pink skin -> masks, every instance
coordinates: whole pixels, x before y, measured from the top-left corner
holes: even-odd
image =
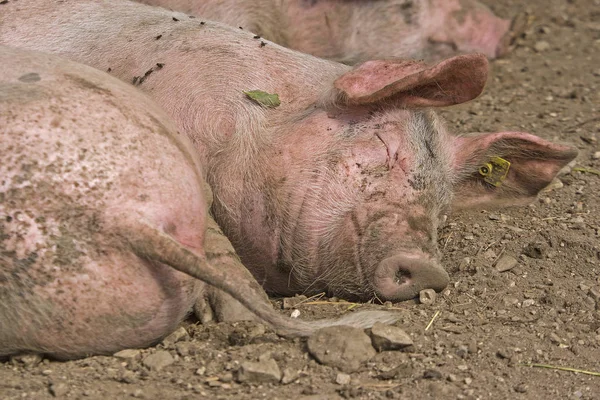
[[[26,350],[68,358],[97,353],[109,353],[123,348],[147,346],[172,331],[190,311],[199,294],[200,282],[167,266],[141,258],[125,246],[112,230],[138,219],[167,232],[190,248],[202,253],[207,204],[203,193],[201,171],[187,142],[176,139],[176,129],[161,109],[145,96],[119,81],[91,68],[42,54],[30,53],[0,46],[0,133],[0,270],[0,355]]]
[[[264,0],[254,1],[216,0],[140,0],[140,2],[188,13],[234,26],[240,26],[287,47],[318,56],[352,64],[369,59],[385,57],[440,59],[459,53],[481,52],[491,59],[505,55],[511,48],[510,39],[521,32],[519,26],[511,26],[511,21],[497,17],[484,5],[474,0],[380,0],[376,1],[320,0]]]
[[[463,203],[486,199],[482,206],[520,204],[531,199],[577,152],[571,147],[553,144],[525,133],[500,133],[463,138],[451,135],[432,109],[470,101],[482,91],[487,77],[487,62],[483,55],[458,56],[431,66],[419,62],[395,60],[373,60],[352,68],[288,50],[268,41],[265,47],[247,31],[195,19],[182,14],[122,1],[71,1],[50,3],[32,0],[24,8],[8,2],[0,16],[0,42],[55,52],[111,73],[128,82],[162,62],[162,69],[152,72],[138,88],[150,94],[191,138],[207,166],[208,178],[216,198],[212,212],[249,270],[269,292],[287,294],[326,291],[346,298],[397,300],[412,298],[422,288],[442,289],[449,280],[440,263],[435,239],[440,216],[454,206],[453,195]],[[513,163],[513,171],[525,171],[532,161],[542,166],[537,175],[510,174],[502,186],[496,188],[484,182],[478,171],[491,157],[499,156]],[[282,103],[278,108],[264,108],[244,97],[243,90],[256,89],[278,94]]]
[[[431,18],[428,22],[430,41],[445,44],[455,48],[461,53],[480,52],[493,59],[504,55],[510,50],[503,37],[510,34],[511,21],[497,17],[485,6],[477,1],[471,0],[430,0]]]

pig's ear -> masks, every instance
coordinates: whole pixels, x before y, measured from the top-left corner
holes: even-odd
[[[402,60],[383,60],[367,61],[341,76],[334,82],[334,86],[340,96],[340,103],[347,105],[366,105],[386,101],[406,108],[450,106],[468,101],[478,96],[484,88],[488,72],[488,60],[483,54],[468,54],[450,58],[432,66],[427,65],[421,62]]]
[[[574,147],[553,143],[533,135],[519,132],[502,132],[455,137],[454,161],[453,166],[456,178],[454,186],[455,198],[453,202],[453,208],[457,209],[481,206],[488,207],[522,205],[531,202],[539,192],[551,182],[560,169],[576,157],[578,151]]]

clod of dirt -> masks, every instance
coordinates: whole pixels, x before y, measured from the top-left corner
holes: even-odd
[[[189,339],[189,335],[185,328],[183,327],[179,327],[179,328],[169,335],[164,339],[163,339],[162,343],[166,348],[170,348],[171,347],[176,343],[183,340],[187,340]]]
[[[268,358],[270,359],[264,359],[258,362],[254,362],[246,361],[241,363],[238,372],[237,378],[238,382],[261,383],[277,383],[281,380],[282,376],[281,372],[275,360]]]
[[[169,365],[173,364],[175,361],[171,354],[167,351],[160,350],[148,356],[143,360],[143,364],[148,368],[152,370],[158,371]]]
[[[419,292],[419,300],[421,304],[430,305],[431,305],[435,302],[437,295],[437,293],[432,289],[426,289]]]
[[[540,259],[544,258],[547,252],[547,245],[541,242],[536,242],[532,243],[529,243],[524,249],[522,253],[531,258]]]
[[[371,343],[371,339],[363,330],[346,326],[334,326],[321,329],[311,336],[307,343],[308,351],[316,360],[322,364],[338,368],[342,371],[348,373],[353,372],[359,369],[363,363],[371,359],[376,353]]]
[[[413,342],[411,338],[405,331],[398,327],[377,323],[371,328],[371,338],[373,346],[377,351],[394,350],[402,349],[409,346],[413,345]]]
[[[510,255],[505,254],[501,257],[498,260],[495,265],[496,270],[499,272],[504,272],[513,269],[518,263],[517,259]]]

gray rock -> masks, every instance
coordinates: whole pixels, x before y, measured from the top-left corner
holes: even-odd
[[[391,350],[398,350],[413,345],[413,342],[411,338],[405,331],[398,327],[387,325],[380,323],[375,323],[371,330],[371,338],[373,347],[378,351]]]
[[[161,350],[154,353],[148,356],[143,360],[143,364],[148,368],[152,370],[158,371],[165,367],[170,365],[174,363],[174,359],[168,351]]]
[[[339,368],[343,372],[353,372],[359,369],[361,364],[371,359],[376,353],[371,343],[371,338],[360,329],[346,326],[331,326],[319,330],[309,338],[307,345],[309,353],[319,362],[326,365]]]
[[[14,365],[20,365],[28,367],[32,367],[40,364],[42,360],[42,356],[38,354],[21,354],[10,357],[11,363]]]
[[[506,254],[499,258],[495,264],[496,271],[503,272],[513,269],[518,264],[518,260],[514,257],[510,255]]]
[[[282,376],[281,372],[276,362],[272,359],[268,359],[260,362],[254,362],[246,361],[241,363],[238,372],[237,378],[238,382],[265,383],[277,383],[281,380]]]
[[[189,335],[185,328],[183,327],[179,327],[179,328],[162,340],[162,344],[166,347],[170,347],[176,343],[180,341],[187,340],[189,339]]]
[[[299,372],[290,368],[285,368],[283,371],[282,376],[281,383],[285,385],[289,384],[295,381],[299,378]]]
[[[340,385],[345,385],[349,384],[351,380],[351,376],[349,374],[343,373],[338,373],[336,377],[336,383]]]

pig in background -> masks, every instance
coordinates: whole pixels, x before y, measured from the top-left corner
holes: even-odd
[[[423,288],[443,289],[450,279],[441,265],[436,233],[442,216],[451,209],[526,204],[554,178],[555,174],[577,154],[575,149],[520,132],[504,132],[458,136],[449,132],[433,109],[472,100],[482,91],[487,77],[487,59],[482,55],[458,56],[431,66],[415,61],[371,60],[354,68],[296,52],[267,41],[262,47],[252,33],[229,26],[127,1],[41,1],[8,2],[0,15],[0,43],[53,52],[111,73],[127,82],[133,82],[164,108],[196,146],[214,193],[213,216],[232,243],[241,260],[269,293],[284,295],[325,292],[347,299],[400,301],[414,297]],[[251,88],[279,94],[281,105],[275,108],[261,107],[243,94]],[[488,179],[500,159],[511,163],[500,178]]]
[[[229,243],[207,212],[212,197],[193,148],[159,107],[139,91],[100,71],[50,55],[0,46],[0,256],[0,356],[22,353],[42,353],[61,359],[111,353],[126,348],[144,347],[157,342],[175,329],[198,302],[202,303],[209,283],[230,293],[266,322],[287,335],[307,335],[320,327],[337,323],[368,326],[377,321],[394,321],[393,313],[373,312],[354,314],[336,322],[323,320],[310,323],[286,318],[273,310],[262,289],[239,261]]]
[[[139,0],[140,2],[190,14],[244,28],[278,44],[307,53],[352,65],[370,59],[391,57],[436,60],[461,53],[480,52],[492,59],[503,56],[511,50],[517,37],[525,30],[526,14],[520,14],[512,20],[496,17],[486,6],[475,0],[263,0],[255,1],[223,0]]]

